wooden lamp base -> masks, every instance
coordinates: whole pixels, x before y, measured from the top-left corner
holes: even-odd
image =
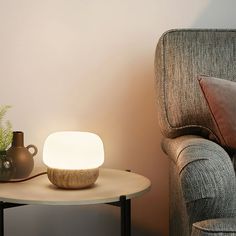
[[[49,178],[50,182],[57,186],[57,187],[67,189],[80,189],[88,187],[95,183],[98,177],[99,173],[99,168],[90,169],[72,170],[60,169],[52,168],[48,167],[47,170],[48,180]]]

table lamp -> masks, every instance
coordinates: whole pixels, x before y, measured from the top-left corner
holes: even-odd
[[[93,133],[88,132],[66,131],[64,132],[56,132],[49,135],[45,141],[43,151],[43,161],[47,167],[47,174],[50,181],[55,185],[60,188],[71,189],[76,189],[85,188],[90,186],[97,180],[99,173],[99,166],[103,165],[104,159],[104,152],[103,143],[99,136]]]

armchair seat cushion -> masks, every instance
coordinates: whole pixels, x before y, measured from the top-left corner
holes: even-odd
[[[236,236],[236,218],[221,218],[217,219],[214,219],[206,220],[194,223],[192,228],[192,232],[191,236],[210,236],[214,235],[221,236],[227,235],[228,236]]]

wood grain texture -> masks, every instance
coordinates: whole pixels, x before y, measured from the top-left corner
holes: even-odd
[[[55,185],[60,188],[71,189],[77,189],[86,188],[94,184],[98,177],[99,173],[99,169],[97,168],[92,169],[76,170],[69,170],[52,168],[48,167],[47,172],[48,177],[51,182]]]

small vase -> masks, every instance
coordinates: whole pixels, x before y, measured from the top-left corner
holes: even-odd
[[[11,158],[7,155],[7,151],[0,151],[0,181],[7,181],[11,179],[14,175],[15,171],[15,169],[12,162]]]
[[[7,153],[12,159],[13,166],[15,167],[15,173],[13,177],[15,179],[25,178],[29,176],[31,173],[33,169],[34,165],[34,161],[33,156],[35,156],[36,155],[38,151],[36,146],[32,145],[28,145],[27,147],[24,147],[24,133],[20,131],[16,131],[14,132],[13,133],[13,137],[12,146],[8,149]],[[34,149],[32,153],[31,154],[30,149]]]

